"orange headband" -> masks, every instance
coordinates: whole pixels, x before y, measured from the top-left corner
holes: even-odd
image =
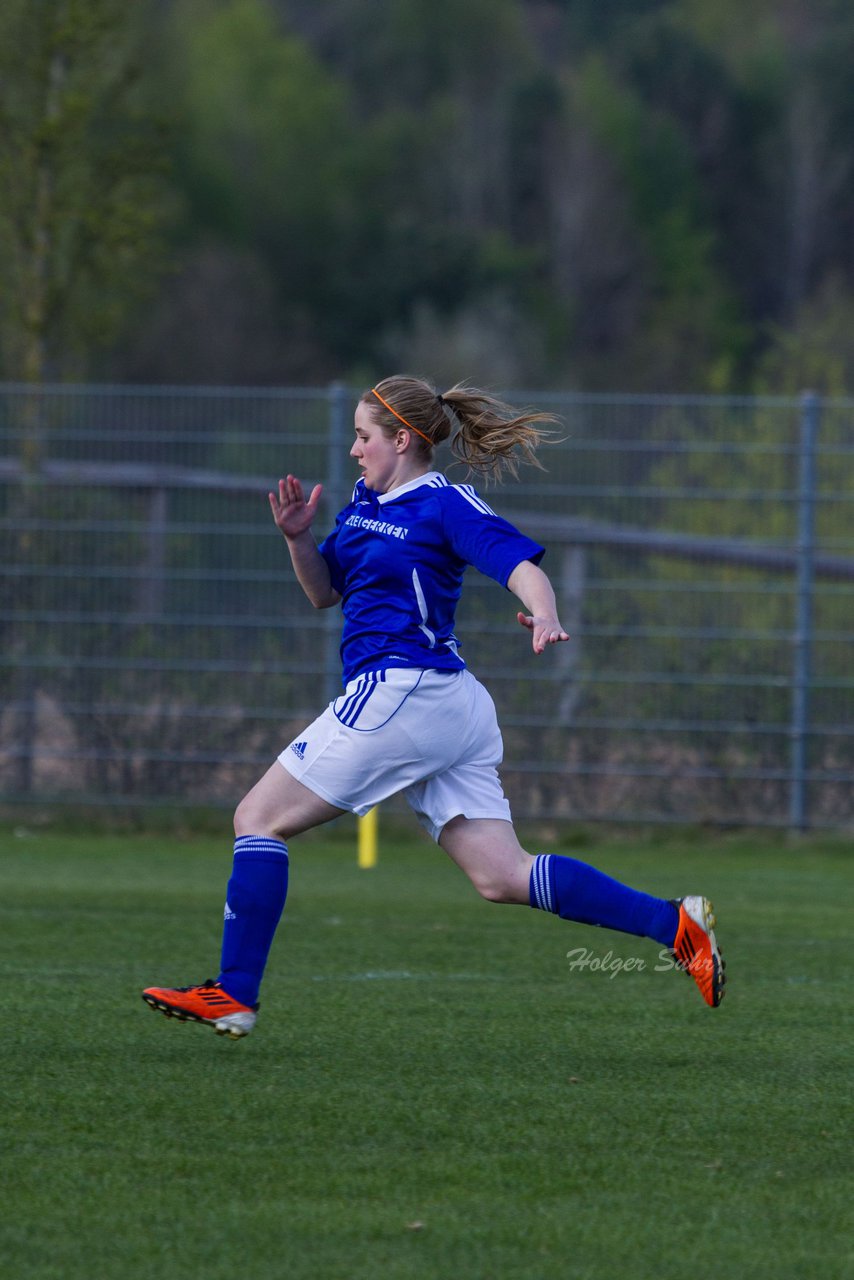
[[[406,427],[417,434],[429,444],[433,446],[434,442],[424,433],[410,423],[389,404],[374,387],[370,390],[382,404]]]

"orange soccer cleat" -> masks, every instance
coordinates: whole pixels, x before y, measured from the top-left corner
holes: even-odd
[[[709,900],[700,896],[691,896],[676,900],[675,904],[679,910],[679,923],[672,951],[678,965],[695,980],[706,1003],[712,1007],[717,1007],[723,998],[726,979],[725,974],[725,963],[721,956],[713,930],[716,920]]]
[[[152,987],[142,991],[142,998],[150,1007],[180,1021],[193,1021],[210,1026],[220,1035],[226,1035],[235,1040],[249,1034],[255,1024],[258,1006],[245,1005],[229,996],[218,983],[209,980],[202,984],[174,989]]]

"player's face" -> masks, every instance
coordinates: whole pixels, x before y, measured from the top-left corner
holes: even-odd
[[[360,401],[355,413],[355,440],[349,455],[358,461],[366,487],[374,491],[386,493],[394,480],[399,466],[400,456],[394,438],[388,439],[374,420],[369,405]]]

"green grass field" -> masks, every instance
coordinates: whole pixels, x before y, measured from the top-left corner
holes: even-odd
[[[2,1042],[3,1138],[0,1270],[12,1280],[409,1280],[750,1280],[852,1277],[851,968],[852,850],[840,838],[788,846],[782,837],[599,839],[571,852],[640,887],[669,896],[702,890],[715,900],[730,982],[722,1008],[709,1011],[685,975],[660,971],[657,945],[481,901],[443,855],[417,836],[385,837],[378,869],[356,869],[352,826],[343,822],[330,836],[294,842],[289,905],[274,946],[257,1030],[237,1044],[154,1014],[138,997],[144,984],[200,981],[215,972],[230,845],[226,838],[7,831],[0,835],[0,942],[7,991]],[[571,968],[566,952],[579,946],[615,959],[643,958],[646,967],[616,974]]]

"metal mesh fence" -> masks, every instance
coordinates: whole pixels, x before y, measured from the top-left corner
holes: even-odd
[[[492,506],[549,546],[546,561],[572,641],[535,660],[514,618],[515,600],[471,570],[458,619],[464,657],[494,695],[505,736],[504,782],[518,818],[843,827],[854,817],[850,643],[854,637],[854,401],[555,395],[511,396],[558,413],[564,424],[538,470],[487,494]],[[356,393],[346,388],[251,390],[6,385],[0,388],[0,800],[12,802],[230,806],[338,688],[338,610],[316,613],[303,598],[269,514],[266,493],[285,470],[325,484],[324,530],[347,497],[355,474],[348,458]]]

